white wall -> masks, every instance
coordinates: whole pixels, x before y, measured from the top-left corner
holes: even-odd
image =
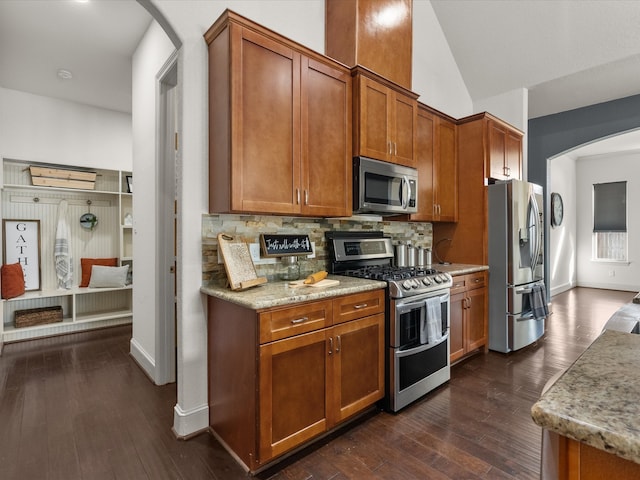
[[[182,141],[178,156],[178,286],[178,402],[175,408],[174,429],[178,435],[187,435],[208,426],[206,348],[206,298],[198,292],[201,284],[201,239],[200,235],[201,215],[208,210],[208,171],[207,52],[203,35],[226,7],[318,52],[324,52],[324,0],[292,1],[263,1],[225,0],[191,1],[152,0],[152,2],[173,27],[182,42],[179,58],[179,127]],[[415,59],[427,59],[415,69],[415,91],[423,94],[422,101],[454,116],[471,113],[471,103],[439,27],[434,29],[435,18],[429,2],[418,1],[414,6],[417,17],[424,14],[426,28],[418,27],[419,44],[414,46]],[[432,74],[439,69],[443,75]],[[426,56],[423,49],[431,50]]]
[[[550,160],[549,175],[550,179],[548,197],[548,205],[551,192],[559,193],[563,198],[564,216],[562,224],[557,227],[549,228],[549,253],[550,277],[547,282],[550,287],[551,296],[561,293],[574,287],[577,283],[577,242],[576,233],[577,219],[576,196],[576,161],[571,157],[567,155]],[[550,226],[550,218],[546,223]]]
[[[157,223],[155,214],[157,193],[158,147],[157,131],[158,101],[157,74],[174,51],[174,46],[155,20],[150,25],[132,57],[132,109],[133,155],[134,160],[133,171],[135,190],[133,209],[134,226],[133,233],[133,249],[135,257],[134,272],[133,315],[133,333],[131,343],[131,353],[152,379],[157,380],[156,365],[156,335],[159,303],[157,302],[156,293],[159,276],[169,272],[157,272]]]
[[[576,163],[576,180],[577,230],[577,282],[579,286],[632,291],[640,291],[640,242],[634,241],[640,234],[640,218],[634,210],[640,203],[640,151],[577,158]],[[591,260],[592,246],[593,213],[592,204],[592,187],[594,183],[603,183],[627,180],[627,229],[629,241],[628,248],[628,264],[604,262],[595,262]]]
[[[420,95],[419,101],[456,118],[460,118],[473,113],[471,99],[432,6],[431,2],[426,0],[413,0],[413,54],[412,77],[412,90]]]
[[[127,114],[62,100],[41,96],[0,87],[0,155],[7,158],[29,161],[120,170],[132,170],[132,151],[131,116]]]

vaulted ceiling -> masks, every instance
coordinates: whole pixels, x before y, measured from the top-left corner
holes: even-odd
[[[640,93],[640,0],[430,0],[472,98],[478,100],[518,88],[529,88],[529,114],[531,118]],[[134,0],[80,2],[72,0],[0,0],[0,86],[80,102],[125,112],[131,110],[131,55],[152,19],[145,9]],[[56,75],[60,68],[72,71],[74,82],[65,81]],[[419,29],[420,19],[415,24]]]

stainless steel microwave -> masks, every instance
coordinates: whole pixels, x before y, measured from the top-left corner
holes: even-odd
[[[353,157],[353,212],[357,214],[362,213],[375,213],[383,215],[402,214],[409,214],[417,212],[418,171],[414,168],[380,161],[365,157]]]

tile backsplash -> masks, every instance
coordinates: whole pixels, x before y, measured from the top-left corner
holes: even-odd
[[[222,283],[226,281],[224,265],[218,261],[218,246],[217,235],[222,232],[248,244],[259,243],[259,234],[307,234],[315,246],[315,258],[299,257],[301,278],[315,271],[328,269],[329,254],[324,235],[326,231],[334,230],[345,231],[382,231],[393,240],[394,245],[400,242],[409,243],[416,246],[432,247],[432,223],[406,222],[373,218],[361,218],[355,217],[339,219],[247,215],[203,214],[202,222],[203,284]],[[276,280],[283,269],[282,264],[278,258],[275,263],[256,265],[257,275],[266,277],[270,280]]]

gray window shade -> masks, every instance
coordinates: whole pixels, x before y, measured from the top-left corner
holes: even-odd
[[[597,184],[593,184],[594,192],[594,232],[627,232],[626,219],[626,181],[621,182],[617,182]]]

